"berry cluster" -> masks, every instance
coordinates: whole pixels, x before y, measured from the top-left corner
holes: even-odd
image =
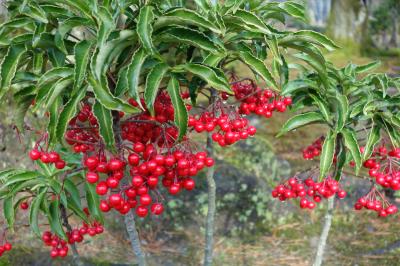
[[[81,243],[86,235],[93,237],[104,232],[104,227],[95,220],[91,225],[86,224],[88,223],[83,223],[81,227],[72,230],[66,233],[67,241],[61,238],[55,234],[53,234],[49,231],[45,231],[42,235],[42,240],[46,246],[51,246],[52,248],[50,254],[51,258],[62,257],[67,256],[68,252],[68,244]],[[89,219],[90,215],[86,207],[84,210]]]
[[[221,102],[217,102],[213,107],[214,107],[212,112],[204,112],[199,116],[197,118],[192,116],[189,119],[188,126],[193,127],[196,132],[200,133],[205,131],[210,132],[217,131],[212,134],[213,141],[217,143],[221,146],[231,145],[240,140],[245,139],[256,134],[256,127],[249,125],[248,120],[242,117],[232,108],[228,108],[224,106]]]
[[[29,156],[31,160],[36,161],[40,159],[41,162],[45,164],[54,164],[54,166],[58,169],[62,169],[66,166],[66,162],[65,161],[61,159],[60,155],[55,151],[48,151],[47,149],[47,145],[48,135],[44,134],[35,145],[33,149],[29,152]],[[46,148],[42,147],[42,143],[43,144]]]
[[[322,144],[324,140],[324,137],[322,136],[316,140],[310,145],[303,150],[303,158],[307,160],[309,160],[319,156],[322,150]]]
[[[368,194],[358,199],[354,206],[355,210],[360,210],[364,208],[368,210],[374,211],[378,213],[379,217],[385,217],[397,213],[398,209],[395,205],[390,204],[385,198],[383,194],[378,191],[375,186],[372,186],[372,187]]]
[[[12,244],[8,242],[5,242],[4,244],[0,246],[0,257],[6,252],[11,250],[12,248]]]
[[[304,180],[302,180],[297,177],[292,177],[282,184],[277,185],[272,192],[272,196],[275,198],[279,198],[279,200],[284,201],[288,199],[300,198],[300,207],[304,209],[305,208],[311,209],[315,208],[316,204],[320,202],[324,198],[328,198],[333,196],[336,194],[341,199],[345,197],[346,193],[340,186],[339,182],[329,177],[320,182],[316,182],[310,177]]]
[[[272,117],[274,111],[285,112],[288,106],[292,105],[292,99],[289,97],[281,97],[274,92],[270,90],[264,90],[256,86],[252,81],[247,82],[243,81],[241,82],[236,82],[232,85],[232,89],[236,100],[240,101],[239,112],[241,114],[248,115],[252,113],[268,118]]]
[[[208,157],[206,153],[202,151],[198,152],[189,141],[185,140],[179,144],[175,144],[179,133],[173,122],[174,116],[174,110],[169,95],[162,91],[157,95],[154,107],[155,115],[151,116],[147,110],[139,114],[127,117],[120,121],[121,142],[119,146],[118,154],[109,154],[105,151],[104,146],[98,132],[98,127],[95,121],[89,122],[92,116],[90,104],[85,103],[78,115],[70,124],[70,128],[66,133],[66,139],[76,152],[84,153],[82,165],[87,169],[86,176],[86,182],[96,185],[96,193],[106,197],[100,201],[100,209],[105,212],[113,209],[124,215],[131,209],[135,209],[137,216],[144,217],[150,212],[155,215],[159,215],[163,212],[164,206],[160,201],[162,197],[159,188],[159,182],[172,195],[178,194],[182,189],[190,190],[194,189],[195,183],[192,177],[205,167],[211,167],[214,163],[213,159]],[[140,106],[137,102],[131,99],[129,104]],[[126,176],[129,172],[128,182],[121,180]],[[144,100],[140,104],[145,107]]]
[[[374,149],[374,151],[370,159],[366,160],[363,165],[365,168],[369,169],[369,175],[371,178],[375,178],[376,183],[384,187],[393,189],[394,190],[400,190],[400,148],[394,148],[389,151],[388,150],[383,143],[382,145]]]

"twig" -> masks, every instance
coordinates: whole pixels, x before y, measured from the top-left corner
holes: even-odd
[[[206,224],[205,243],[204,266],[211,266],[213,257],[213,246],[214,238],[213,240],[214,228],[214,221],[216,209],[216,184],[214,178],[215,165],[211,166],[213,167],[208,168],[207,174],[208,194],[208,207]],[[207,140],[207,148],[208,156],[212,157],[214,153],[213,141],[210,133],[208,133]],[[212,105],[216,98],[216,90],[211,90],[210,106]]]

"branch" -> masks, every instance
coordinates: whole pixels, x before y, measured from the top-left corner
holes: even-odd
[[[67,213],[65,207],[61,203],[60,207],[61,213],[61,217],[63,221],[63,226],[65,226],[66,227],[68,232],[70,233],[72,232],[72,228],[70,224],[69,223]],[[84,264],[81,260],[75,243],[71,244],[70,245],[73,255],[73,261],[75,265],[80,266],[84,266]]]
[[[204,266],[212,266],[213,250],[213,246],[214,238],[213,240],[214,230],[214,221],[216,209],[216,184],[214,178],[215,165],[211,166],[213,167],[208,168],[207,174],[208,194],[208,208],[206,224],[205,243]],[[208,156],[213,157],[214,151],[213,143],[210,132],[207,136],[207,148]],[[216,92],[213,88],[211,91],[210,105],[213,104],[216,98]]]

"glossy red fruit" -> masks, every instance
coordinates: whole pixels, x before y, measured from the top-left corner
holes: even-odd
[[[137,166],[139,164],[140,160],[140,156],[134,153],[132,153],[128,155],[128,163],[133,166]]]
[[[148,214],[148,210],[145,206],[141,206],[141,205],[137,207],[136,210],[136,214],[140,217],[144,217]]]
[[[106,194],[108,190],[108,186],[107,186],[106,182],[102,181],[98,183],[96,187],[96,193],[99,195],[104,195]]]
[[[57,169],[61,169],[60,170],[65,168],[66,164],[67,163],[63,160],[59,160],[55,162],[55,166]]]
[[[114,159],[110,159],[110,161],[108,163],[108,169],[112,171],[116,171],[120,170],[124,167],[124,163],[120,160],[116,158],[112,158]]]
[[[152,200],[151,196],[148,194],[143,194],[145,195],[141,195],[140,198],[140,204],[146,206],[151,204]]]
[[[192,178],[188,178],[184,180],[183,185],[184,188],[189,191],[193,190],[195,186],[195,182]]]
[[[29,152],[29,156],[31,159],[32,160],[37,160],[41,158],[41,152],[36,149],[34,149]]]
[[[151,213],[155,215],[158,215],[162,214],[162,213],[164,209],[163,205],[160,203],[154,203],[153,205],[152,203],[151,209]]]
[[[87,172],[86,177],[87,182],[92,184],[97,183],[99,179],[99,175],[95,172]]]
[[[24,201],[22,203],[21,201],[20,207],[23,211],[24,210],[28,209],[29,205],[28,202]]]
[[[90,169],[88,170],[95,170],[97,167],[99,163],[98,158],[94,156],[92,156],[88,157],[85,161],[85,165]]]

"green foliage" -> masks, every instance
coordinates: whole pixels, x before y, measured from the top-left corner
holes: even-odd
[[[295,102],[295,109],[307,108],[308,112],[296,115],[288,120],[283,127],[280,134],[317,122],[325,125],[330,128],[324,143],[321,156],[320,169],[321,177],[332,171],[332,162],[334,155],[338,155],[341,147],[345,147],[346,157],[351,159],[355,162],[357,174],[363,161],[369,158],[376,143],[383,137],[388,137],[394,147],[398,147],[400,139],[400,134],[398,134],[397,118],[400,100],[399,80],[390,78],[385,74],[370,74],[363,77],[359,75],[370,70],[379,65],[376,61],[366,65],[358,66],[351,64],[339,69],[327,64],[327,74],[330,78],[324,81],[318,70],[312,70],[304,73],[301,79],[290,81],[283,89],[283,94],[291,94]],[[336,164],[336,173],[341,173],[344,164]],[[364,155],[360,151],[360,146],[365,146]],[[363,140],[367,131],[367,141]],[[362,130],[364,128],[372,128]]]

